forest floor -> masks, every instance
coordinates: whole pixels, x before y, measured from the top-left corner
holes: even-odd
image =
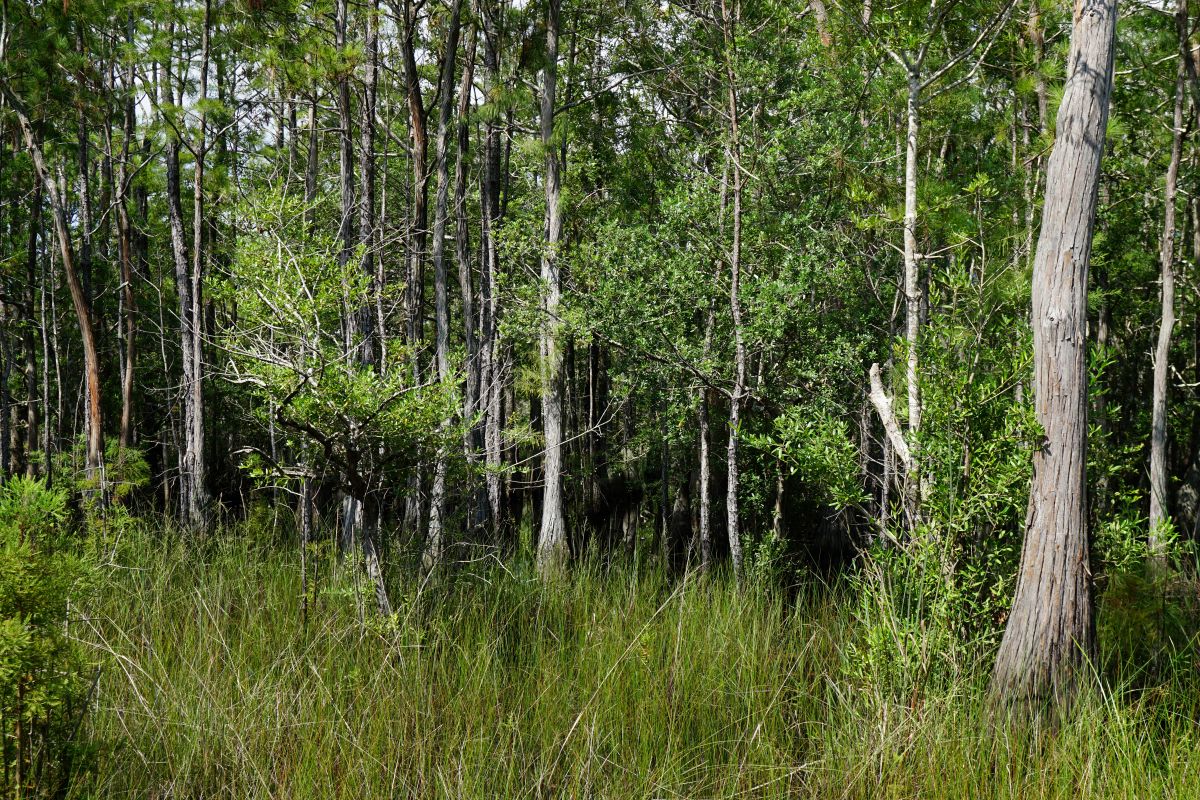
[[[91,774],[77,783],[80,796],[144,798],[714,798],[751,797],[1025,798],[1200,797],[1200,698],[1193,664],[1134,690],[1093,690],[1080,699],[1068,719],[1036,729],[997,722],[984,700],[984,668],[925,683],[867,658],[872,634],[855,611],[861,600],[845,589],[737,590],[723,577],[674,579],[622,569],[581,569],[557,586],[542,587],[524,567],[483,562],[392,598],[399,614],[386,623],[374,615],[350,568],[310,575],[306,613],[297,550],[263,538],[214,538],[200,546],[157,536],[119,545],[74,633],[104,665],[87,728],[98,745]]]

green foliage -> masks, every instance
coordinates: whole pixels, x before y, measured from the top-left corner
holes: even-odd
[[[774,433],[766,436],[747,436],[747,443],[765,450],[802,480],[817,499],[841,510],[858,504],[866,499],[857,475],[859,454],[844,419],[811,408],[793,407],[774,419]]]
[[[68,534],[66,492],[47,489],[43,482],[14,477],[0,487],[0,736],[3,746],[3,771],[6,795],[21,797],[55,796],[83,766],[87,748],[79,729],[87,711],[88,679],[87,663],[72,636],[71,602],[82,595],[94,571],[80,547]]]
[[[442,422],[453,417],[458,407],[457,382],[453,376],[445,384],[414,381],[411,350],[395,335],[376,337],[373,346],[386,355],[380,364],[365,363],[358,353],[363,338],[347,343],[344,322],[347,309],[372,315],[368,278],[361,270],[359,257],[341,258],[334,238],[312,231],[307,221],[310,210],[297,198],[269,188],[246,197],[240,213],[249,231],[226,275],[212,289],[214,296],[238,303],[239,324],[225,330],[220,343],[230,360],[234,381],[248,388],[255,420],[265,430],[277,427],[303,462],[340,472],[346,481],[362,480],[376,483],[384,476],[383,465],[368,466],[368,453],[384,453],[388,470],[402,470],[427,457],[439,443],[453,441],[462,433]],[[283,468],[261,450],[250,450],[242,466],[264,480],[281,478]]]
[[[1152,687],[1163,680],[1192,671],[1200,657],[1200,604],[1197,600],[1195,579],[1176,572],[1160,560],[1148,558],[1109,574],[1097,604],[1099,609],[1097,635],[1100,645],[1101,664],[1107,674],[1122,682],[1141,688]]]

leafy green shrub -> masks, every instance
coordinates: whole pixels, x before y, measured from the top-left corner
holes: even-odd
[[[51,796],[60,790],[80,762],[84,747],[78,739],[88,691],[88,666],[70,635],[68,617],[70,599],[91,576],[87,558],[69,537],[66,524],[69,517],[65,490],[49,490],[43,482],[14,477],[0,488],[0,734],[2,742],[4,788],[7,795],[23,797]]]
[[[1097,635],[1104,672],[1121,685],[1141,687],[1159,682],[1163,676],[1191,674],[1200,655],[1195,631],[1200,630],[1200,605],[1197,600],[1195,579],[1173,571],[1161,561],[1147,559],[1109,573],[1098,603]]]

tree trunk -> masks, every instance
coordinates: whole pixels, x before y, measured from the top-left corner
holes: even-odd
[[[710,409],[708,387],[702,385],[699,389],[698,419],[699,435],[699,526],[700,566],[702,570],[710,569],[712,562],[712,539],[711,516],[712,493],[711,484],[712,471],[710,447]],[[706,318],[704,348],[704,360],[708,358],[711,348],[714,320],[714,312],[710,309]]]
[[[1032,284],[1035,413],[1046,437],[1033,454],[1034,468],[1024,542],[1014,600],[992,677],[992,692],[1008,700],[1065,700],[1073,694],[1081,669],[1094,651],[1086,501],[1087,371],[1087,278],[1098,185],[1112,84],[1116,0],[1089,0],[1075,8],[1066,86],[1058,115],[1057,136],[1047,167],[1046,192]]]
[[[921,285],[916,235],[917,217],[917,171],[921,78],[914,68],[908,76],[905,182],[904,247],[904,289],[906,304],[906,336],[907,352],[906,377],[908,408],[908,431],[911,446],[920,429],[921,407],[919,380],[919,344],[921,309]]]
[[[727,531],[734,573],[738,582],[742,582],[744,570],[739,527],[738,485],[738,459],[740,415],[746,384],[746,355],[740,298],[742,203],[743,187],[738,114],[738,100],[733,61],[736,21],[726,1],[721,0],[725,45],[725,61],[727,84],[727,111],[730,125],[728,155],[732,177],[733,204],[732,243],[729,255],[730,277],[730,306],[733,326],[735,350],[735,378],[730,400],[727,452],[727,476],[726,495]]]
[[[118,167],[116,194],[117,223],[121,274],[121,297],[124,346],[122,373],[121,412],[119,436],[119,446],[122,451],[129,447],[132,441],[133,421],[133,394],[136,359],[136,302],[133,287],[133,231],[128,208],[129,168],[129,144],[133,137],[135,123],[131,65],[127,76],[124,130],[121,155]]]
[[[1161,538],[1162,526],[1169,521],[1167,458],[1167,422],[1171,336],[1175,322],[1174,242],[1176,230],[1176,204],[1177,182],[1182,151],[1184,98],[1186,70],[1180,57],[1175,94],[1171,154],[1165,180],[1164,197],[1164,220],[1160,249],[1161,285],[1161,318],[1154,357],[1150,470],[1149,546],[1153,555],[1162,555],[1165,544]]]
[[[400,37],[410,128],[413,202],[409,236],[405,286],[406,334],[409,345],[413,350],[412,370],[415,384],[420,382],[419,345],[423,338],[424,316],[424,254],[426,241],[428,185],[427,177],[428,145],[426,127],[426,114],[415,54],[419,7],[410,0],[403,0],[401,11],[404,28]],[[421,529],[421,510],[422,468],[419,464],[408,476],[403,526],[415,533]]]
[[[17,118],[28,151],[33,162],[36,175],[46,191],[63,266],[76,315],[84,350],[85,387],[88,401],[86,434],[87,446],[86,472],[93,488],[103,496],[103,425],[100,371],[97,346],[88,303],[76,269],[64,201],[54,176],[49,172],[40,143],[35,136],[32,125],[22,103],[4,87],[4,91]]]
[[[202,530],[207,524],[208,499],[204,433],[203,364],[203,278],[205,251],[204,242],[204,172],[207,149],[205,101],[207,97],[210,45],[211,0],[205,0],[198,91],[198,123],[193,153],[195,160],[193,195],[193,242],[188,307],[181,309],[181,319],[185,314],[189,318],[182,335],[191,337],[190,356],[192,364],[185,366],[185,448],[187,467],[181,478],[189,484],[186,494],[187,502],[184,508],[184,523],[193,529]]]
[[[37,412],[38,394],[37,361],[35,333],[38,329],[38,320],[36,314],[36,293],[39,270],[38,258],[39,254],[38,241],[41,231],[42,189],[41,182],[36,182],[31,200],[29,218],[29,235],[26,268],[26,282],[24,304],[23,337],[24,359],[24,378],[26,397],[26,418],[25,433],[26,463],[25,476],[31,479],[35,477],[37,472],[35,465],[38,448],[38,421]]]
[[[483,440],[483,428],[474,421],[480,412],[482,362],[476,330],[469,225],[466,200],[470,138],[469,118],[477,42],[476,24],[470,24],[466,32],[464,63],[459,89],[454,205],[456,254],[466,350],[466,371],[464,383],[463,417],[470,425],[464,432],[464,454],[472,470],[476,467]],[[469,511],[468,528],[478,529],[486,518],[488,506],[487,492],[471,471],[473,506]]]
[[[503,459],[503,375],[500,345],[498,338],[499,306],[497,283],[499,268],[497,230],[501,217],[500,197],[502,148],[499,122],[490,117],[486,124],[484,163],[480,179],[481,228],[480,333],[480,404],[483,415],[483,440],[486,491],[493,542],[499,544],[504,524],[503,477],[501,470]],[[484,50],[485,92],[488,96],[500,83],[498,10],[487,0],[480,3]]]
[[[407,334],[410,345],[415,347],[423,337],[423,321],[424,253],[426,240],[428,181],[427,168],[428,146],[426,127],[426,115],[415,54],[415,40],[418,23],[418,7],[410,0],[405,0],[403,7],[404,30],[400,38],[404,68],[404,77],[410,124],[413,203],[408,252],[409,256],[406,279]]]
[[[363,277],[371,288],[369,300],[357,309],[356,328],[361,341],[358,345],[360,364],[381,369],[381,342],[385,331],[377,330],[374,321],[375,296],[383,289],[376,282],[375,201],[376,166],[375,149],[375,121],[377,101],[378,66],[378,0],[372,0],[365,12],[365,49],[363,61],[363,102],[360,111],[360,183],[358,199],[358,241],[363,250],[361,266]]]
[[[549,0],[547,13],[546,48],[540,115],[541,142],[544,149],[546,213],[545,245],[541,261],[541,310],[543,315],[540,338],[544,447],[543,474],[544,488],[541,523],[537,554],[538,572],[544,579],[562,570],[568,557],[562,494],[563,444],[562,372],[563,362],[559,339],[562,325],[559,317],[562,286],[558,250],[560,246],[562,228],[559,153],[553,140],[558,50],[560,0]]]
[[[435,157],[437,178],[432,253],[435,276],[435,355],[438,378],[444,383],[450,379],[450,334],[448,272],[445,255],[445,242],[450,190],[449,155],[454,94],[454,79],[460,27],[462,0],[453,0],[451,10],[440,79],[438,125]],[[447,510],[445,487],[448,465],[448,453],[445,445],[438,445],[431,491],[428,533],[423,558],[423,568],[430,572],[442,562]]]

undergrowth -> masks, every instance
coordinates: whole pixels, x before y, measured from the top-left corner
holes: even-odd
[[[736,590],[721,574],[670,580],[657,572],[581,566],[565,581],[544,588],[525,565],[484,561],[397,593],[397,616],[381,621],[359,600],[353,565],[326,560],[303,608],[298,553],[254,538],[216,538],[202,544],[134,536],[119,545],[82,623],[72,628],[88,651],[105,666],[88,726],[99,748],[93,772],[75,790],[78,796],[148,798],[472,798],[863,797],[1080,798],[1200,796],[1200,683],[1178,657],[1153,682],[1091,690],[1066,721],[1041,729],[1005,724],[990,715],[984,697],[987,658],[937,684],[872,674],[861,659],[868,638],[850,588],[805,583],[799,590]]]

